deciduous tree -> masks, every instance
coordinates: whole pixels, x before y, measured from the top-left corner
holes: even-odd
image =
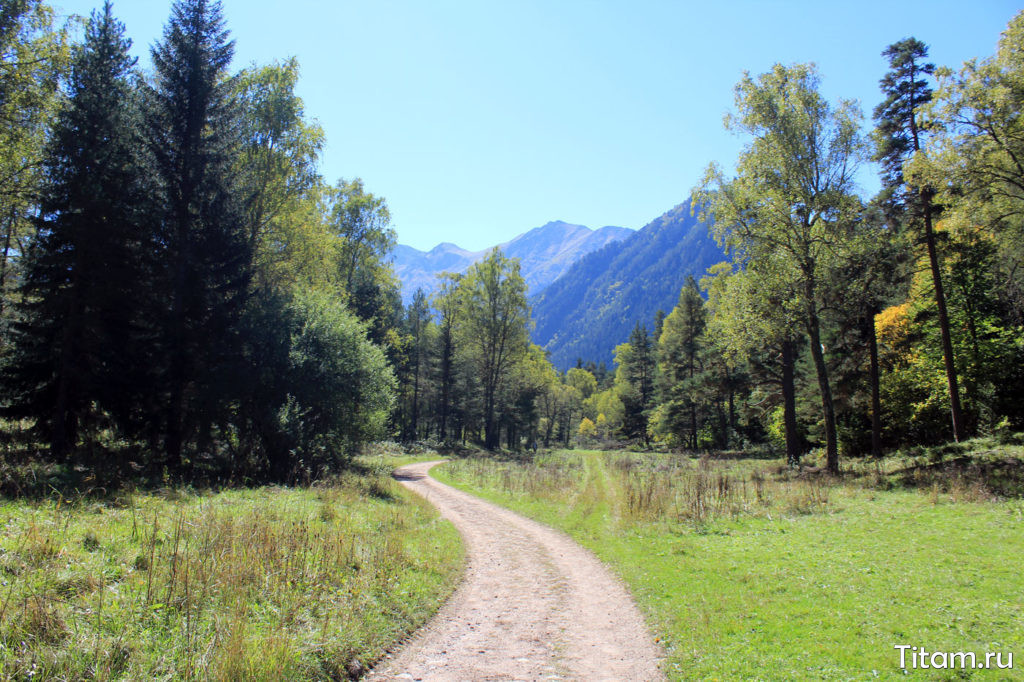
[[[70,51],[67,28],[57,26],[53,9],[41,0],[8,0],[0,3],[0,316],[7,303],[16,256],[26,254],[35,231],[33,221],[42,175],[44,150],[48,133],[61,103],[59,86],[67,73]]]
[[[793,283],[818,380],[828,469],[838,472],[838,447],[832,390],[822,342],[821,316],[826,273],[861,206],[854,191],[854,175],[863,147],[859,132],[860,112],[853,102],[841,101],[834,107],[819,93],[819,77],[813,65],[777,66],[755,79],[748,75],[736,86],[737,115],[728,117],[726,126],[751,138],[737,162],[737,176],[729,181],[717,166],[710,166],[695,201],[714,219],[713,232],[741,261],[750,264],[768,262]]]
[[[520,273],[518,260],[506,258],[500,249],[495,249],[484,259],[472,265],[460,283],[462,294],[462,311],[467,342],[474,346],[474,365],[482,385],[483,401],[484,445],[490,449],[496,448],[500,441],[500,431],[497,419],[497,399],[513,365],[526,353],[528,346],[529,309],[526,297],[526,285]]]

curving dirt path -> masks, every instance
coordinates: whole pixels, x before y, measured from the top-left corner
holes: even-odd
[[[596,680],[663,680],[658,665],[663,655],[648,633],[639,612],[622,584],[591,554],[562,533],[440,483],[426,475],[439,461],[402,466],[394,476],[409,488],[428,499],[456,526],[466,542],[468,564],[463,583],[439,613],[408,645],[369,674],[370,680]]]

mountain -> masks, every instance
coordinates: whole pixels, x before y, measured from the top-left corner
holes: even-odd
[[[408,304],[417,289],[422,288],[428,295],[434,291],[437,285],[436,275],[442,272],[463,272],[474,262],[482,257],[486,252],[470,252],[446,241],[425,252],[399,243],[392,252],[394,270],[400,282],[403,302]]]
[[[676,304],[687,275],[702,276],[709,267],[727,258],[709,234],[706,225],[691,216],[689,200],[659,217],[625,240],[610,244],[580,259],[559,278],[531,299],[535,329],[532,340],[549,351],[552,363],[561,370],[573,366],[578,358],[611,364],[615,346],[626,341],[638,320],[652,330],[656,312],[660,309],[668,313]]]
[[[506,256],[520,259],[522,273],[532,295],[538,294],[563,274],[582,257],[607,245],[627,238],[635,232],[625,227],[607,226],[592,230],[584,226],[555,221],[518,236],[502,246]]]
[[[508,257],[519,258],[523,275],[531,295],[541,292],[582,257],[614,242],[622,240],[633,234],[633,230],[621,227],[608,226],[593,230],[587,227],[554,220],[518,236],[500,246]],[[435,290],[437,282],[436,275],[442,272],[463,272],[473,263],[483,258],[491,249],[473,252],[465,250],[452,243],[442,243],[427,252],[399,244],[392,253],[394,269],[401,283],[403,301],[408,304],[417,288],[422,288],[428,295]]]

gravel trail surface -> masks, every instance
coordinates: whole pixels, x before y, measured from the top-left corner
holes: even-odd
[[[383,660],[366,680],[453,680],[464,681],[503,680],[663,680],[658,663],[664,655],[647,631],[641,615],[621,582],[593,555],[564,534],[430,478],[426,472],[440,461],[408,465],[395,471],[395,478],[437,506],[443,517],[451,521],[464,537],[468,560],[464,581],[441,611],[396,654]]]

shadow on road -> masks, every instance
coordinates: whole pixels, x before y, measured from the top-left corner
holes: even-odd
[[[426,478],[426,474],[421,472],[409,471],[404,471],[400,469],[392,473],[393,478],[398,481],[418,481]]]

